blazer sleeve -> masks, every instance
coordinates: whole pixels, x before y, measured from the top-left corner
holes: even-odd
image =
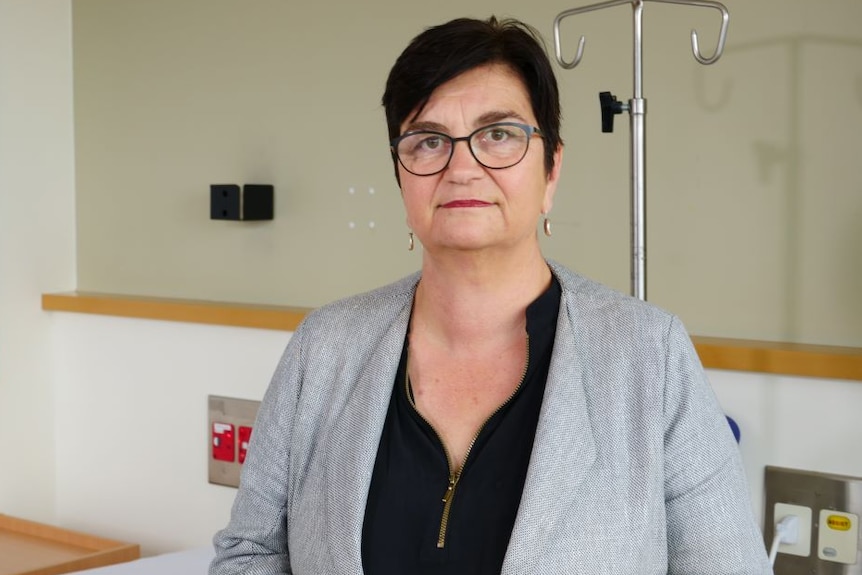
[[[260,405],[238,491],[232,507],[229,523],[213,537],[215,556],[209,567],[209,575],[291,575],[288,548],[287,515],[289,508],[290,462],[290,440],[302,383],[302,354],[303,330],[301,325],[290,340]]]
[[[739,451],[731,430],[710,386],[689,336],[679,320],[674,317],[669,327],[666,350],[664,413],[665,491],[668,545],[669,574],[764,575],[772,573],[761,534],[755,520]]]

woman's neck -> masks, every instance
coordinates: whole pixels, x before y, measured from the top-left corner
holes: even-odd
[[[525,308],[546,290],[551,280],[551,272],[538,249],[533,255],[522,258],[506,257],[485,257],[469,254],[441,258],[427,253],[423,259],[422,277],[417,288],[413,314],[413,330],[421,329],[426,336],[434,337],[441,344],[451,346],[462,345],[466,342],[492,341],[525,333]]]

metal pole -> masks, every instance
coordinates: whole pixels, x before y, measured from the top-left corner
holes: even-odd
[[[634,74],[633,82],[634,88],[634,97],[629,102],[631,137],[631,176],[632,180],[631,215],[631,294],[642,300],[646,300],[646,222],[645,149],[645,128],[646,102],[643,97],[642,72],[643,63],[642,51],[643,10],[644,6],[642,1],[634,1],[633,6],[634,34],[634,60],[633,64]]]

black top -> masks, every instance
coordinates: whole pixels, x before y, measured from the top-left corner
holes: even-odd
[[[451,496],[447,515],[444,500],[450,485],[450,470],[442,443],[435,431],[414,408],[406,384],[407,343],[403,349],[399,369],[381,437],[366,506],[362,542],[363,570],[368,575],[499,574],[519,506],[531,453],[551,357],[561,294],[560,286],[555,277],[550,287],[527,308],[528,358],[526,375],[515,395],[486,422],[468,456]],[[444,514],[448,519],[444,529]]]

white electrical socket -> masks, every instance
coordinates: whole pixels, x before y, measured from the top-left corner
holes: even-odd
[[[818,557],[822,560],[853,565],[857,562],[859,522],[858,516],[853,513],[824,509],[820,511],[819,520]]]
[[[781,543],[778,549],[778,553],[782,553],[805,557],[811,556],[811,548],[812,509],[809,507],[783,503],[775,503],[773,515],[775,525],[785,517],[794,515],[799,518],[798,525],[798,536],[796,542],[792,544]]]

